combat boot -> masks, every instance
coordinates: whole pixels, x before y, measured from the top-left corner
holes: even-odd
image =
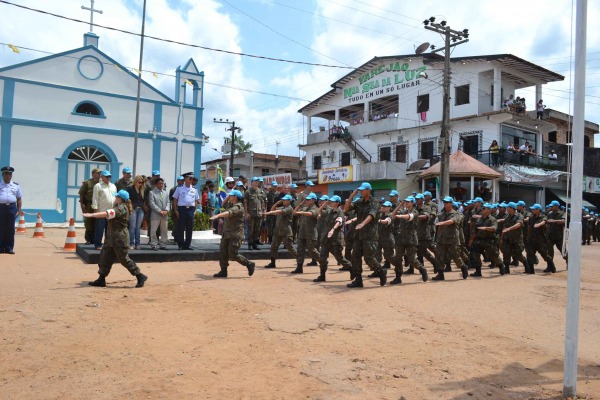
[[[428,279],[428,273],[425,267],[424,266],[418,267],[421,274],[423,282],[426,282]]]
[[[384,263],[382,268],[387,269],[391,268],[390,267],[390,261],[386,260]]]
[[[226,271],[222,270],[221,271],[213,275],[214,278],[227,278],[228,275]]]
[[[383,269],[382,268],[379,272],[380,284],[380,286],[384,286],[387,281],[387,270]]]
[[[468,266],[464,264],[463,264],[460,269],[461,269],[463,279],[467,279],[468,275],[469,275],[468,270]]]
[[[368,275],[368,278],[374,278],[379,276],[378,272],[374,271],[372,273]]]
[[[451,264],[450,262],[446,262],[445,265],[445,270],[444,268],[443,272],[452,272]]]
[[[548,262],[547,267],[543,272],[548,273],[554,273],[556,272],[556,268],[554,264],[553,260],[552,260]]]
[[[401,278],[402,274],[399,274],[397,271],[396,273],[396,277],[391,281],[390,282],[391,285],[401,284],[402,282]]]
[[[297,268],[293,271],[290,273],[295,274],[302,274],[303,272],[303,265],[304,264],[301,263],[297,264]]]
[[[511,273],[510,269],[510,265],[509,263],[505,263],[504,266],[504,270],[506,274],[510,274]]]
[[[140,288],[143,287],[148,278],[147,276],[141,273],[139,273],[136,275],[137,281],[136,288]]]
[[[253,250],[260,250],[260,248],[258,246],[259,242],[257,241],[255,241],[251,246]]]
[[[248,275],[251,276],[252,276],[255,270],[255,263],[251,261],[250,261],[248,266],[247,267],[248,271]]]
[[[307,264],[307,266],[318,266],[318,264],[316,260],[314,258],[312,261]]]
[[[355,277],[354,281],[348,284],[347,285],[348,288],[360,288],[364,287],[361,274]]]
[[[443,281],[445,280],[444,271],[438,270],[438,271],[436,276],[431,279],[434,281]]]
[[[526,261],[524,265],[525,271],[525,273],[530,274],[535,274],[535,272],[533,264],[530,264]]]
[[[505,274],[505,270],[504,265],[500,263],[498,266],[500,275],[504,275]]]
[[[98,287],[106,287],[105,276],[99,275],[98,279],[94,281],[87,283],[91,286]]]
[[[481,268],[481,266],[475,266],[475,272],[470,274],[471,277],[482,277]]]
[[[325,282],[326,280],[325,274],[326,273],[322,272],[321,273],[317,278],[313,279],[313,282],[317,283],[320,282]]]
[[[403,273],[406,274],[415,274],[414,268],[412,265]]]
[[[276,268],[276,260],[275,258],[271,258],[271,262],[264,267],[265,268]]]

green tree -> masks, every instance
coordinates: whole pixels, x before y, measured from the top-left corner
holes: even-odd
[[[236,154],[243,153],[250,151],[252,147],[252,143],[247,143],[243,140],[242,135],[236,135],[235,140],[235,146]]]

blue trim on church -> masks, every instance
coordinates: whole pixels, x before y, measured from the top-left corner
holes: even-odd
[[[4,85],[2,97],[3,98],[1,114],[2,118],[0,121],[0,165],[4,166],[6,165],[10,165],[10,159],[12,136],[12,124],[8,119],[12,118],[14,102],[15,81],[11,79],[4,80]]]
[[[160,170],[160,161],[161,155],[162,137],[157,137],[153,139],[152,158],[152,170]],[[162,105],[158,104],[154,104],[154,127],[158,132],[162,132],[162,114],[163,112]]]

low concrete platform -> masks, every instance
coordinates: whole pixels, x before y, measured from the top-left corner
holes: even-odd
[[[129,257],[137,263],[154,262],[171,262],[194,261],[219,261],[219,243],[209,242],[202,240],[192,240],[192,246],[193,250],[179,250],[177,245],[173,244],[168,245],[166,250],[153,251],[148,243],[140,246],[142,250],[129,250]],[[77,244],[76,252],[85,263],[92,264],[97,264],[99,260],[100,251],[95,249],[93,245]],[[251,260],[270,260],[270,245],[260,245],[260,250],[247,250],[247,245],[242,245],[239,253]],[[278,259],[292,259],[288,251],[282,246],[278,253]]]

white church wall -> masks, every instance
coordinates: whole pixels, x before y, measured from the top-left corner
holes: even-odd
[[[0,80],[0,94],[3,94],[4,92],[4,80]],[[0,114],[1,116],[1,111],[3,107],[3,97],[5,96],[0,95]]]

